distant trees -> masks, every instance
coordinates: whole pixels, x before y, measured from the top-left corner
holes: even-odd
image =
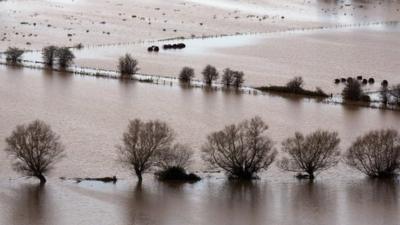
[[[21,58],[24,53],[24,50],[22,50],[16,47],[9,47],[6,51],[5,53],[6,57],[6,61],[10,63],[15,64],[21,61]]]
[[[63,157],[64,148],[60,141],[60,137],[51,130],[50,126],[44,122],[39,120],[36,120],[27,125],[19,125],[6,140],[7,147],[6,145],[5,151],[13,158],[13,168],[24,175],[39,178],[41,185],[46,182],[45,174],[51,170],[55,162],[56,162]]]
[[[208,135],[206,144],[202,148],[204,160],[211,164],[213,166],[221,168],[227,173],[230,178],[239,179],[252,179],[259,171],[268,169],[274,160],[277,153],[273,148],[273,144],[270,138],[264,134],[268,127],[261,118],[255,117],[250,120],[246,120],[236,125],[235,124],[227,126],[222,130]]]
[[[298,93],[302,91],[303,89],[304,82],[302,78],[303,77],[294,77],[293,79],[289,81],[286,85],[287,89],[292,93]]]
[[[189,67],[183,67],[179,75],[179,80],[184,83],[190,83],[191,81],[194,77],[195,76],[194,69]]]
[[[67,47],[60,47],[55,51],[55,55],[57,58],[59,67],[62,69],[64,69],[68,67],[72,64],[75,57],[75,56],[71,50]]]
[[[54,63],[57,54],[58,48],[58,47],[51,45],[50,46],[44,47],[42,50],[42,57],[46,66],[52,67]]]
[[[139,70],[138,65],[138,61],[129,54],[125,54],[125,56],[120,57],[119,60],[118,68],[121,75],[122,76],[127,76],[129,77],[135,74]]]
[[[219,76],[219,74],[217,70],[214,66],[208,65],[207,65],[202,72],[204,82],[208,85],[211,86],[213,81],[217,80]]]
[[[282,158],[278,163],[278,167],[284,170],[289,171],[303,173],[307,173],[307,177],[310,179],[314,179],[317,172],[329,169],[338,163],[340,154],[339,147],[340,140],[336,132],[333,132],[318,130],[306,136],[300,133],[296,132],[294,137],[286,139],[282,144],[283,146],[283,152],[287,154],[287,157]]]
[[[170,150],[174,137],[174,132],[166,123],[157,120],[153,121],[144,122],[138,119],[129,122],[127,130],[123,134],[123,144],[118,146],[117,147],[120,161],[127,167],[135,172],[140,182],[142,181],[142,174],[147,171],[152,167],[157,165],[158,158],[162,153]]]
[[[237,88],[238,88],[243,85],[244,79],[244,73],[241,71],[237,71],[229,69],[231,68],[227,68],[223,70],[222,83],[226,86],[233,86]]]
[[[400,105],[400,84],[396,84],[398,85],[394,85],[389,92],[391,96],[393,96],[394,99],[396,104]]]
[[[234,80],[234,71],[229,68],[227,68],[223,70],[222,81],[222,83],[226,86],[231,86],[233,84]]]
[[[346,83],[346,85],[343,90],[342,93],[342,95],[343,99],[347,100],[356,101],[360,101],[364,95],[360,82],[356,81],[357,80],[353,80],[351,81]]]
[[[350,166],[358,170],[371,177],[390,177],[396,174],[400,169],[400,137],[397,131],[389,129],[385,130],[374,130],[369,132],[364,135],[357,138],[357,139],[347,151],[345,155],[346,163]]]

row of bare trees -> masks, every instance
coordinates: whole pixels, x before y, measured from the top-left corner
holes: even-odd
[[[70,49],[71,48],[65,47],[47,46],[42,49],[42,56],[44,64],[49,67],[53,67],[56,61],[58,65],[61,69],[64,69],[68,67],[72,64],[75,57],[73,53]],[[22,61],[22,57],[25,52],[24,50],[14,47],[9,47],[5,53],[7,62],[13,65],[15,65],[21,62]]]
[[[53,45],[45,47],[42,50],[42,57],[44,61],[44,64],[49,67],[53,67],[56,61],[61,69],[64,69],[70,66],[75,58],[75,56],[71,50],[67,47],[62,47],[52,46]]]
[[[342,96],[344,100],[357,101],[363,101],[368,102],[370,101],[370,97],[365,93],[359,80],[353,79],[349,79],[344,88],[342,92]],[[388,85],[387,81],[382,83],[380,91],[381,102],[385,105],[391,104],[400,105],[400,84],[394,85],[392,87],[388,87]]]
[[[223,70],[223,74],[221,80],[222,84],[223,84],[228,87],[233,87],[238,88],[242,86],[244,82],[244,74],[242,71],[238,71],[230,69],[231,68],[227,68]],[[218,71],[214,66],[208,65],[202,70],[203,81],[206,85],[211,86],[214,81],[218,80],[219,76],[219,72]],[[187,67],[183,67],[179,75],[179,80],[184,83],[190,83],[192,79],[193,80],[195,76],[195,72],[193,68]]]
[[[297,132],[293,137],[288,138],[282,142],[282,149],[283,155],[277,162],[277,166],[283,170],[301,173],[303,177],[314,179],[317,174],[335,166],[342,160],[351,167],[371,177],[390,177],[396,175],[400,169],[400,136],[396,130],[386,129],[371,131],[360,137],[348,148],[342,156],[339,147],[340,140],[337,132],[318,130],[306,135]],[[277,152],[271,139],[265,133],[268,127],[259,116],[239,123],[230,125],[219,131],[209,134],[205,143],[202,148],[203,158],[210,166],[224,170],[229,178],[240,179],[253,179],[259,173],[268,169],[277,157]],[[166,174],[172,179],[177,176],[181,178],[189,177],[195,179],[199,178],[193,174],[187,175],[186,171],[192,160],[193,151],[187,145],[183,145],[175,141],[175,132],[164,122],[157,120],[143,121],[136,119],[130,122],[122,138],[122,144],[117,146],[119,161],[127,168],[135,173],[139,181],[142,181],[143,173],[156,169],[159,174]],[[27,125],[19,125],[6,140],[7,145],[5,150],[13,159],[13,168],[24,175],[38,178],[42,184],[46,182],[45,174],[49,171],[58,160],[65,156],[64,147],[60,141],[60,137],[51,130],[50,126],[41,121],[37,120]]]

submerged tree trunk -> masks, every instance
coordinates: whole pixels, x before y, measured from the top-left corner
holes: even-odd
[[[40,181],[40,184],[45,184],[47,180],[46,179],[42,174],[40,174],[36,176]]]
[[[143,179],[142,174],[143,173],[139,170],[135,170],[136,176],[137,174],[138,182],[140,182],[141,183]]]
[[[307,172],[309,176],[310,181],[311,180],[314,180],[315,176],[314,177],[314,172],[312,171],[308,172]]]

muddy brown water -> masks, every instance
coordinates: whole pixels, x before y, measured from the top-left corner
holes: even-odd
[[[398,181],[383,181],[370,180],[341,164],[337,167],[321,174],[315,183],[299,182],[289,173],[283,173],[273,166],[267,172],[260,174],[261,179],[252,183],[234,183],[226,181],[222,173],[210,174],[200,173],[204,179],[197,184],[167,184],[156,182],[151,174],[146,175],[143,185],[137,186],[135,178],[116,163],[115,145],[120,142],[121,135],[130,119],[160,119],[169,123],[176,131],[179,141],[190,144],[196,153],[192,170],[201,172],[206,166],[201,162],[199,149],[208,133],[220,129],[225,125],[257,115],[261,116],[269,125],[268,133],[274,140],[278,149],[282,140],[297,131],[310,132],[319,128],[337,130],[342,138],[341,148],[345,149],[357,136],[372,128],[400,128],[399,112],[316,103],[316,101],[267,95],[254,95],[207,91],[202,89],[188,89],[177,86],[165,86],[79,76],[41,71],[0,66],[0,150],[5,147],[4,139],[17,124],[25,123],[37,118],[47,121],[60,136],[66,147],[67,158],[60,162],[49,176],[49,181],[44,188],[37,185],[35,180],[26,180],[11,170],[10,162],[4,152],[0,151],[0,224],[172,224],[238,224],[382,224],[397,225],[400,220],[400,193]],[[114,185],[91,182],[75,183],[71,181],[60,181],[58,177],[110,176],[115,175],[123,179]]]

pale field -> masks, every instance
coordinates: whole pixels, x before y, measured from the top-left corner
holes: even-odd
[[[339,23],[355,23],[361,21],[380,21],[397,20],[399,16],[399,1],[390,1],[366,3],[356,3],[346,5],[346,2],[334,3],[323,1],[285,0],[281,1],[265,0],[260,1],[250,0],[229,1],[225,0],[206,1],[194,0],[177,0],[165,1],[161,0],[131,1],[118,0],[114,1],[102,0],[10,0],[0,2],[0,50],[5,50],[10,44],[28,49],[39,49],[47,44],[70,45],[80,43],[84,45],[129,42],[140,40],[154,40],[182,36],[186,37],[208,35],[214,35],[253,32],[264,32],[280,30],[291,28],[300,28]]]

